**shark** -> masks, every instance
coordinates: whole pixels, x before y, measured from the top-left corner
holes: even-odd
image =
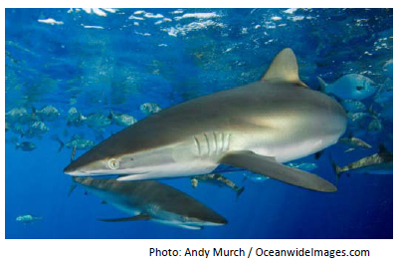
[[[128,182],[121,182],[115,179],[111,179],[84,177],[73,177],[73,182],[83,187],[89,192],[99,197],[103,200],[102,204],[108,204],[128,214],[129,217],[110,219],[98,219],[99,221],[108,222],[124,222],[131,221],[148,220],[187,229],[192,229],[196,230],[201,229],[205,226],[217,226],[227,224],[227,220],[217,213],[198,201],[184,193],[170,186],[152,180]]]
[[[334,192],[337,188],[331,183],[318,175],[285,166],[281,163],[301,158],[320,151],[336,143],[346,130],[347,116],[341,105],[334,99],[320,92],[309,88],[299,77],[297,59],[291,48],[286,48],[275,57],[260,81],[196,98],[171,107],[147,117],[103,141],[71,163],[64,169],[65,173],[74,176],[86,176],[119,175],[118,181],[128,181],[174,177],[182,177],[209,174],[220,166],[224,166],[248,170],[291,185],[322,192]]]

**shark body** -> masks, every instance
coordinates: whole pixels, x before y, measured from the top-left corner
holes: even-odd
[[[86,177],[73,177],[74,182],[82,186],[91,193],[101,198],[105,202],[126,213],[130,217],[113,219],[99,219],[100,221],[111,222],[119,222],[143,220],[149,220],[188,229],[200,229],[204,226],[208,226],[225,225],[228,221],[223,217],[198,201],[182,192],[167,185],[153,181],[120,182],[114,179],[105,179]]]
[[[258,82],[194,99],[161,111],[136,123],[99,144],[66,167],[64,172],[73,176],[122,175],[120,181],[201,175],[211,173],[221,164],[249,170],[283,182],[309,189],[328,192],[336,191],[336,187],[319,176],[282,165],[282,163],[300,158],[319,151],[337,142],[338,138],[345,132],[347,117],[341,105],[329,96],[309,88],[299,79],[297,61],[292,49],[285,49],[277,55],[262,79]]]

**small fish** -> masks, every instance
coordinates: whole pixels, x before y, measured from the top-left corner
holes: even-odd
[[[256,183],[260,183],[264,182],[270,178],[259,174],[251,173],[245,173],[244,175],[243,173],[244,179],[244,180],[248,180],[247,179],[251,181]]]
[[[292,163],[286,163],[287,166],[302,170],[309,171],[311,171],[319,167],[314,163],[299,162],[301,163],[290,162]]]
[[[345,99],[362,100],[367,98],[371,96],[376,92],[377,88],[372,80],[364,76],[356,74],[349,74],[344,76],[343,76],[334,82],[335,83],[329,84],[325,83],[322,78],[318,77],[322,91],[328,94],[333,94],[341,99]]]
[[[367,129],[370,134],[376,134],[381,132],[383,128],[381,121],[377,118],[374,118],[368,126],[368,129]]]
[[[355,150],[355,148],[350,148],[346,150],[343,152],[347,153],[351,152]]]
[[[53,135],[51,138],[59,143],[60,145],[58,152],[60,152],[63,148],[65,145],[67,148],[79,150],[84,150],[92,148],[95,144],[92,140],[86,139],[84,139],[82,135],[77,134],[73,136],[69,142],[65,143],[57,136],[59,135]]]
[[[15,145],[15,148],[16,150],[21,149],[23,151],[31,151],[35,149],[36,147],[36,145],[32,142],[26,141],[19,143],[16,138],[13,138],[12,141]]]
[[[341,174],[345,173],[368,174],[393,174],[393,154],[387,151],[385,147],[381,144],[379,152],[351,163],[343,167],[340,167],[335,164],[331,158],[332,164],[336,173],[339,179]]]
[[[110,120],[112,120],[112,122],[120,126],[124,126],[126,127],[131,125],[137,122],[137,120],[132,116],[125,114],[117,114],[112,111],[111,110],[109,117]]]
[[[364,141],[358,138],[351,136],[348,138],[340,138],[338,142],[342,144],[344,144],[352,148],[359,147],[363,148],[368,149],[372,148],[371,145],[370,145]]]
[[[11,126],[12,133],[13,131],[15,134],[19,134],[22,138],[25,135],[28,129],[26,125],[18,123],[16,123]]]
[[[384,70],[385,75],[391,78],[393,78],[393,59],[392,59],[388,61],[387,61],[383,67],[383,72]]]
[[[353,100],[348,99],[341,101],[341,103],[344,108],[347,112],[353,112],[351,113],[358,112],[362,112],[366,110],[366,107],[361,101],[357,100]]]
[[[33,109],[33,113],[39,117],[43,121],[53,121],[57,119],[60,115],[59,111],[53,106],[52,105],[48,105],[42,108],[43,109],[37,110]]]
[[[35,222],[39,220],[42,220],[42,217],[39,217],[29,214],[25,215],[23,215],[16,217],[16,221],[19,222],[23,222],[21,223],[27,224]]]
[[[75,148],[78,150],[84,150],[92,148],[95,144],[92,140],[86,139],[74,139],[67,143],[66,142],[66,147],[71,148],[77,147]]]
[[[89,115],[85,121],[86,125],[94,129],[101,129],[106,127],[110,125],[111,124],[111,120],[106,116],[100,113],[96,113]]]
[[[140,106],[140,109],[145,115],[149,115],[154,114],[161,111],[162,110],[160,106],[158,104],[149,102],[150,103],[145,103]]]
[[[216,174],[208,174],[200,176],[196,176],[191,178],[192,187],[195,188],[197,187],[199,182],[202,182],[212,184],[217,186],[221,188],[224,187],[228,187],[232,189],[237,193],[238,198],[243,191],[245,187],[239,187],[233,182],[227,178],[218,173]]]
[[[26,108],[22,107],[18,108],[14,108],[9,111],[5,113],[5,117],[6,121],[12,124],[17,122],[22,123],[28,122],[30,119],[31,114],[29,113],[28,112]]]
[[[356,113],[348,113],[348,119],[349,127],[352,129],[358,130],[359,129],[366,129],[373,118],[370,113],[362,112],[358,112]]]
[[[86,119],[87,118],[80,113],[75,107],[71,107],[68,112],[67,115],[67,125],[69,126],[73,126],[77,127],[82,125]]]
[[[27,135],[40,137],[46,133],[49,132],[49,129],[45,123],[41,121],[36,121],[30,125],[28,130]]]

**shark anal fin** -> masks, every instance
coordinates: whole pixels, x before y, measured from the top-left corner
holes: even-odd
[[[304,87],[309,87],[301,81],[299,77],[297,60],[295,55],[292,49],[286,48],[281,51],[274,59],[269,68],[260,81],[271,82],[283,82],[294,83]]]
[[[150,216],[146,213],[142,213],[136,216],[123,218],[109,219],[98,219],[99,221],[106,222],[123,222],[134,221],[145,220],[149,220],[150,218]]]
[[[220,160],[220,163],[234,166],[249,170],[280,181],[300,187],[323,192],[334,192],[337,190],[334,185],[322,178],[314,174],[288,167],[277,162],[274,157],[270,157],[258,155],[250,151],[242,151],[238,152],[229,153]]]

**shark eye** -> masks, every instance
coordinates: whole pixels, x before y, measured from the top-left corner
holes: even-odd
[[[108,162],[108,167],[111,169],[118,169],[119,165],[119,163],[117,159],[113,158],[111,158]]]
[[[365,88],[363,87],[365,86],[358,86],[355,88],[359,91]]]

